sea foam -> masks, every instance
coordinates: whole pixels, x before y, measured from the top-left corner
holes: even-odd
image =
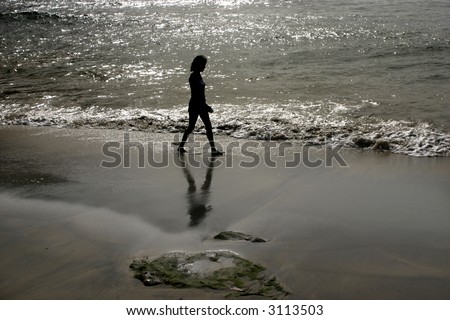
[[[263,105],[215,105],[215,112],[210,115],[215,133],[241,139],[282,141],[286,140],[302,142],[306,145],[340,146],[346,148],[372,148],[412,156],[450,156],[450,135],[429,123],[409,121],[387,120],[371,116],[356,116],[352,111],[359,106],[348,106],[327,101],[300,105],[277,105],[273,104]],[[19,125],[90,128],[105,128],[132,131],[139,131],[173,133],[183,132],[188,122],[188,115],[186,106],[176,106],[172,108],[151,110],[140,108],[114,109],[104,107],[74,108],[53,108],[41,103],[33,106],[7,105],[0,106],[0,123],[4,125]],[[205,133],[202,122],[198,120],[196,133]]]

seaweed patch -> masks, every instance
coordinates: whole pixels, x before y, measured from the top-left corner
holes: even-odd
[[[289,294],[276,279],[275,277],[266,275],[264,267],[241,257],[235,253],[228,251],[207,251],[200,253],[195,253],[173,252],[165,254],[156,259],[143,258],[135,259],[129,267],[134,271],[136,278],[142,281],[144,285],[153,286],[162,284],[180,288],[190,287],[191,288],[208,288],[218,290],[224,290],[225,298],[236,298],[242,296],[258,296],[269,299],[280,299],[284,298]]]

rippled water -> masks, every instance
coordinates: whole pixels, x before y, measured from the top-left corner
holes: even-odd
[[[379,1],[359,0],[337,1],[226,0],[86,1],[42,1],[8,0],[0,3],[0,99],[0,122],[6,124],[29,124],[65,126],[101,126],[142,130],[182,130],[185,124],[189,88],[187,83],[189,64],[194,56],[201,53],[210,57],[205,76],[208,102],[214,106],[213,122],[219,132],[237,137],[291,139],[314,143],[328,143],[352,147],[357,137],[388,140],[393,151],[411,155],[450,155],[450,100],[450,2],[443,0]]]

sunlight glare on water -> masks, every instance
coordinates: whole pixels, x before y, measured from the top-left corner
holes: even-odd
[[[54,119],[65,119],[64,110],[80,110],[80,119],[99,118],[93,110],[125,111],[131,114],[165,112],[174,119],[185,110],[189,96],[188,76],[190,62],[195,55],[204,54],[210,58],[204,73],[208,102],[214,106],[220,121],[229,122],[225,115],[239,115],[253,127],[259,126],[263,120],[272,130],[271,135],[283,134],[288,138],[319,141],[319,135],[307,139],[308,122],[296,120],[316,117],[316,126],[340,143],[348,144],[340,133],[331,129],[337,110],[348,131],[389,140],[392,144],[401,142],[383,128],[393,122],[409,124],[397,134],[406,137],[410,126],[422,133],[429,146],[426,152],[418,151],[415,143],[402,141],[399,152],[417,155],[448,155],[447,138],[433,141],[431,132],[446,134],[449,130],[450,46],[450,7],[446,1],[382,1],[354,0],[345,2],[335,1],[283,1],[279,0],[143,1],[25,1],[18,0],[0,3],[1,56],[0,84],[1,88],[0,117],[1,123],[55,123],[59,125],[71,125],[71,121],[60,123]],[[266,108],[276,118],[292,117],[283,128],[264,118]],[[300,134],[287,134],[293,125]],[[34,121],[38,110],[42,121]]]

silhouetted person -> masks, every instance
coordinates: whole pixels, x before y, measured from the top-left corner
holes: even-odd
[[[189,226],[192,227],[199,225],[205,218],[208,212],[212,210],[211,205],[208,205],[210,192],[210,188],[212,179],[212,175],[214,166],[214,162],[210,161],[206,174],[205,179],[199,191],[197,191],[195,180],[191,174],[186,164],[182,158],[180,160],[182,164],[183,172],[188,183],[187,199],[189,203],[188,206],[188,214],[190,218]]]
[[[205,91],[205,83],[202,78],[201,73],[205,69],[207,62],[207,57],[200,55],[194,58],[190,68],[191,74],[189,78],[189,82],[191,91],[191,97],[189,103],[189,124],[183,135],[182,140],[178,148],[179,153],[186,153],[184,146],[188,138],[189,134],[191,134],[195,128],[195,126],[199,115],[205,126],[207,137],[209,141],[212,155],[220,155],[224,154],[216,149],[213,137],[212,126],[209,116],[209,113],[214,111],[206,102]]]

